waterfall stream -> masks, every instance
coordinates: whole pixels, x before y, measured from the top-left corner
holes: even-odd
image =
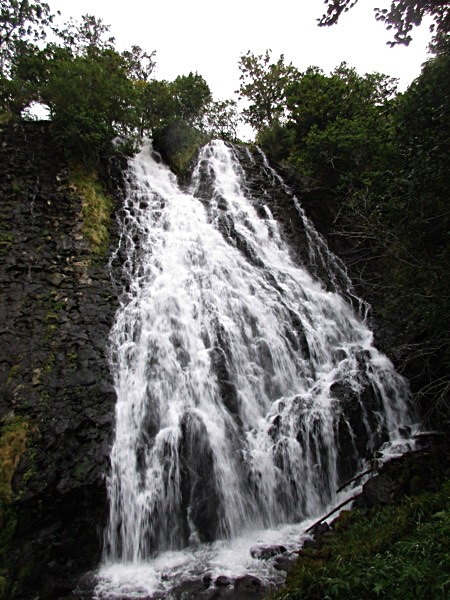
[[[117,393],[116,426],[108,485],[110,513],[105,539],[105,555],[96,591],[96,598],[168,598],[181,579],[206,572],[233,575],[252,573],[267,579],[280,577],[268,562],[250,558],[249,547],[259,542],[298,542],[302,523],[320,514],[334,500],[338,485],[354,474],[377,450],[400,439],[399,429],[410,422],[408,388],[386,357],[374,348],[371,331],[340,291],[332,291],[295,257],[270,209],[267,194],[258,198],[246,188],[246,174],[233,147],[217,140],[202,148],[189,190],[182,189],[169,169],[159,162],[148,141],[129,165],[126,197],[120,221],[120,242],[116,257],[123,266],[124,292],[110,337],[111,360]],[[311,261],[324,260],[330,278],[349,280],[344,269],[308,221],[308,249]],[[260,177],[290,192],[265,161]],[[295,197],[300,218],[306,219]]]

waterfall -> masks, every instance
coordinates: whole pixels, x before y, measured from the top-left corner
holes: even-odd
[[[120,242],[116,257],[122,263],[124,291],[110,338],[111,361],[117,394],[116,425],[108,485],[110,512],[105,544],[105,565],[142,565],[174,552],[195,548],[204,543],[231,540],[248,533],[276,528],[315,516],[331,502],[340,483],[357,471],[382,445],[397,440],[401,426],[410,423],[408,387],[387,358],[374,348],[371,331],[339,290],[330,291],[308,266],[297,262],[270,210],[270,198],[248,194],[245,173],[232,146],[215,140],[201,150],[189,190],[182,189],[147,141],[138,155],[130,161],[125,202],[120,219]],[[340,276],[349,284],[345,270],[327,249],[324,241],[308,221],[308,253],[325,262],[330,278]],[[259,176],[289,192],[268,163]]]

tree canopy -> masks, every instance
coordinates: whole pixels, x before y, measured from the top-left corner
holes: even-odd
[[[28,0],[2,0],[0,11],[0,74],[5,77],[11,68],[18,45],[26,41],[36,42],[45,39],[48,27],[53,21],[54,17],[48,4],[39,0],[32,2]]]
[[[133,140],[146,133],[153,135],[177,121],[206,132],[213,129],[213,120],[231,118],[230,104],[214,104],[208,84],[198,72],[178,76],[171,82],[154,80],[155,52],[148,52],[135,45],[119,53],[109,27],[100,19],[90,14],[84,15],[80,21],[71,20],[58,29],[52,25],[53,17],[47,4],[8,0],[2,8],[0,27],[0,55],[3,69],[0,75],[0,113],[20,119],[32,102],[44,104],[49,109],[54,139],[60,144],[66,154],[93,162],[104,152],[113,138],[126,138],[128,147],[133,148]],[[44,44],[45,36],[50,26],[59,41]],[[211,119],[205,116],[211,110]]]
[[[286,103],[285,99],[287,86],[296,79],[297,71],[291,64],[285,66],[283,54],[275,63],[271,62],[271,50],[266,50],[265,55],[255,55],[249,51],[240,58],[239,64],[241,85],[238,92],[241,99],[245,98],[250,104],[243,110],[243,117],[257,130],[264,126],[271,126],[276,122],[283,120]]]

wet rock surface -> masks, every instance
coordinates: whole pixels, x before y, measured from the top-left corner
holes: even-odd
[[[287,551],[284,546],[276,544],[278,545],[263,545],[255,546],[250,549],[250,555],[254,558],[265,560],[281,554]]]
[[[24,416],[32,425],[35,436],[17,467],[12,484],[15,500],[13,508],[17,522],[9,557],[10,598],[61,598],[73,589],[80,572],[92,566],[99,559],[102,529],[105,518],[105,482],[113,424],[115,395],[109,370],[106,345],[117,302],[108,267],[108,256],[93,257],[82,231],[81,199],[70,185],[68,168],[52,144],[48,123],[26,123],[0,128],[0,196],[1,208],[0,231],[0,375],[0,424],[15,416]]]
[[[259,600],[265,597],[269,589],[265,583],[257,577],[249,574],[235,578],[232,578],[225,575],[221,575],[213,579],[194,580],[186,582],[178,587],[172,592],[174,597],[178,600],[194,600],[198,599],[207,600]]]

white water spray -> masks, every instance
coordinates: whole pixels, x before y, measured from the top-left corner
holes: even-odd
[[[244,193],[245,174],[229,146],[216,140],[202,149],[189,193],[181,189],[168,169],[154,159],[149,142],[130,163],[127,194],[121,222],[120,254],[127,284],[111,335],[111,356],[117,394],[116,427],[108,486],[110,514],[106,535],[105,570],[119,563],[139,565],[174,555],[169,553],[216,540],[231,540],[253,531],[277,527],[316,515],[331,501],[342,478],[351,475],[384,442],[397,438],[399,427],[408,422],[408,389],[387,358],[373,348],[371,332],[340,294],[330,292],[305,269],[296,264],[267,205],[262,217]],[[311,251],[330,262],[333,257],[309,222]]]

